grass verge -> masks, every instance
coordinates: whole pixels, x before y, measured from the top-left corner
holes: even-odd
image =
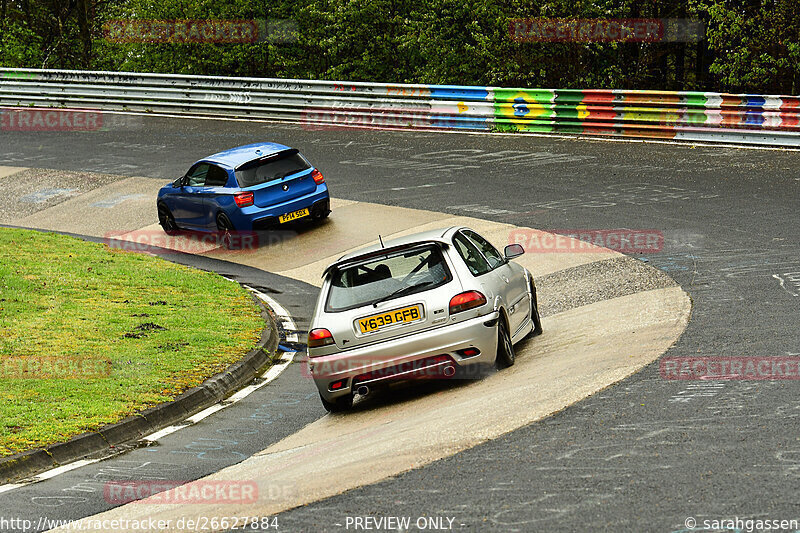
[[[244,289],[216,274],[191,269],[156,257],[110,249],[106,246],[58,234],[0,228],[0,457],[54,443],[119,420],[145,408],[169,400],[225,368],[254,347],[264,326],[258,307]]]

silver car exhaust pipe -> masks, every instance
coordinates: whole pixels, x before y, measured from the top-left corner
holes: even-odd
[[[369,388],[365,385],[361,385],[356,389],[356,393],[361,396],[367,396],[369,393]]]
[[[456,371],[455,367],[451,365],[450,365],[443,367],[443,373],[445,377],[451,377],[455,375]]]

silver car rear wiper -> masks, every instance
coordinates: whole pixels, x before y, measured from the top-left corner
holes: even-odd
[[[435,283],[432,281],[426,281],[421,283],[412,285],[404,286],[399,288],[391,293],[380,298],[372,302],[373,307],[377,307],[378,304],[382,302],[390,299],[396,296],[398,296],[413,289],[428,286]]]

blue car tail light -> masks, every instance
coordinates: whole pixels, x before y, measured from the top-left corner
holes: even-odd
[[[254,203],[254,192],[239,192],[234,195],[234,200],[237,206],[241,208],[252,206]]]

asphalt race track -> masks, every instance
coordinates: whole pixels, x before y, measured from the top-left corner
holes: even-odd
[[[448,213],[543,229],[655,229],[664,233],[663,251],[639,258],[671,275],[693,299],[692,321],[668,356],[783,356],[800,354],[798,319],[800,312],[800,193],[799,152],[510,136],[343,130],[307,130],[297,126],[224,121],[130,117],[115,130],[86,133],[0,133],[0,165],[57,169],[170,179],[180,176],[192,161],[221,149],[265,139],[299,147],[326,176],[335,197]],[[543,420],[419,469],[278,515],[281,531],[344,531],[350,517],[422,516],[452,518],[452,529],[504,531],[682,531],[689,516],[697,520],[798,518],[797,483],[800,472],[800,406],[796,381],[669,381],[661,378],[657,363],[620,382]],[[219,455],[212,464],[180,472],[190,479],[231,464],[296,431],[324,414],[314,390],[291,371],[244,402],[222,412],[231,420],[223,440],[237,443],[230,449],[201,450]],[[85,515],[103,510],[77,500],[60,502],[52,495],[124,460],[132,469],[165,453],[196,456],[206,435],[200,425],[172,435],[156,447],[140,449],[0,496],[0,517],[52,497],[48,517]],[[228,268],[242,280],[283,291],[279,299],[296,316],[299,329],[315,296],[313,287],[237,266]],[[269,411],[268,421],[245,421],[262,407]],[[250,424],[273,426],[265,433],[248,433]]]

